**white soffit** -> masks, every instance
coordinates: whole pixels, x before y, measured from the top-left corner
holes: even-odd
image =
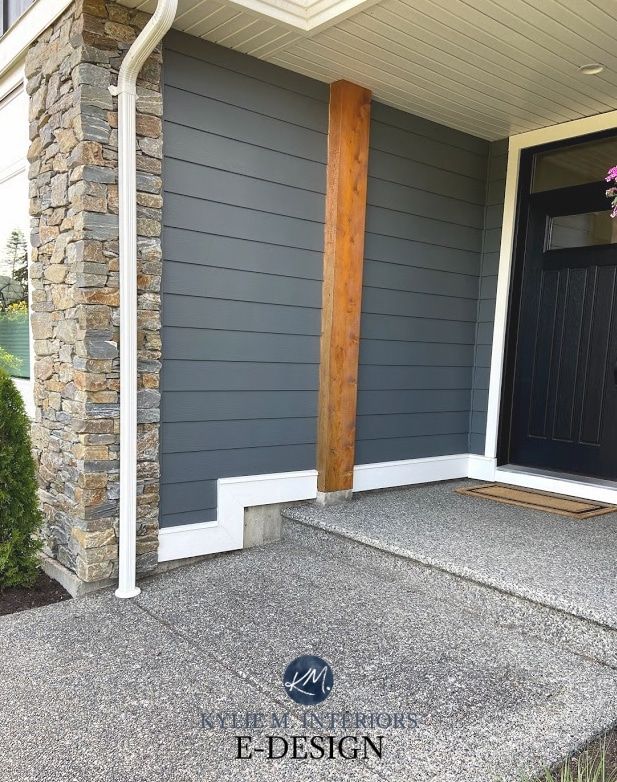
[[[376,99],[409,112],[491,140],[617,109],[617,14],[598,0],[359,0],[180,0],[175,28],[327,82],[346,78],[371,89]],[[580,65],[598,62],[604,66],[603,73],[587,77],[577,70]],[[155,0],[124,0],[126,5],[152,11]]]

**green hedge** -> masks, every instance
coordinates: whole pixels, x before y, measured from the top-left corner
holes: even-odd
[[[12,381],[5,372],[0,370],[0,589],[8,586],[31,585],[36,579],[38,572],[38,562],[37,553],[42,544],[34,537],[42,525],[42,515],[38,507],[36,472],[31,450],[30,435],[30,422],[25,412],[22,397]]]

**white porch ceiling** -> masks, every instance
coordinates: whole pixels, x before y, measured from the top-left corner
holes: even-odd
[[[492,140],[569,120],[617,109],[617,3],[613,0],[489,0],[387,0],[363,2],[351,0],[180,0],[175,28],[327,82],[345,78],[370,88],[377,100],[446,125]],[[576,68],[593,61],[605,65],[603,73],[585,77]],[[123,0],[124,4],[152,12],[156,0]]]

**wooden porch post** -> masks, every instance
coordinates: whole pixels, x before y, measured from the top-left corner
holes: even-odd
[[[322,502],[351,495],[355,449],[356,407],[365,221],[371,92],[346,80],[332,83],[330,90],[324,258],[319,407],[318,414],[317,462],[319,498]]]

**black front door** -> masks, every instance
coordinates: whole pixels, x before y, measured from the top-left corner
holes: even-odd
[[[611,220],[605,190],[607,186],[601,179],[604,167],[596,181],[532,193],[524,196],[520,219],[526,221],[519,236],[518,314],[511,337],[510,358],[515,363],[510,373],[511,397],[507,460],[514,464],[617,480],[617,243],[617,220]]]

